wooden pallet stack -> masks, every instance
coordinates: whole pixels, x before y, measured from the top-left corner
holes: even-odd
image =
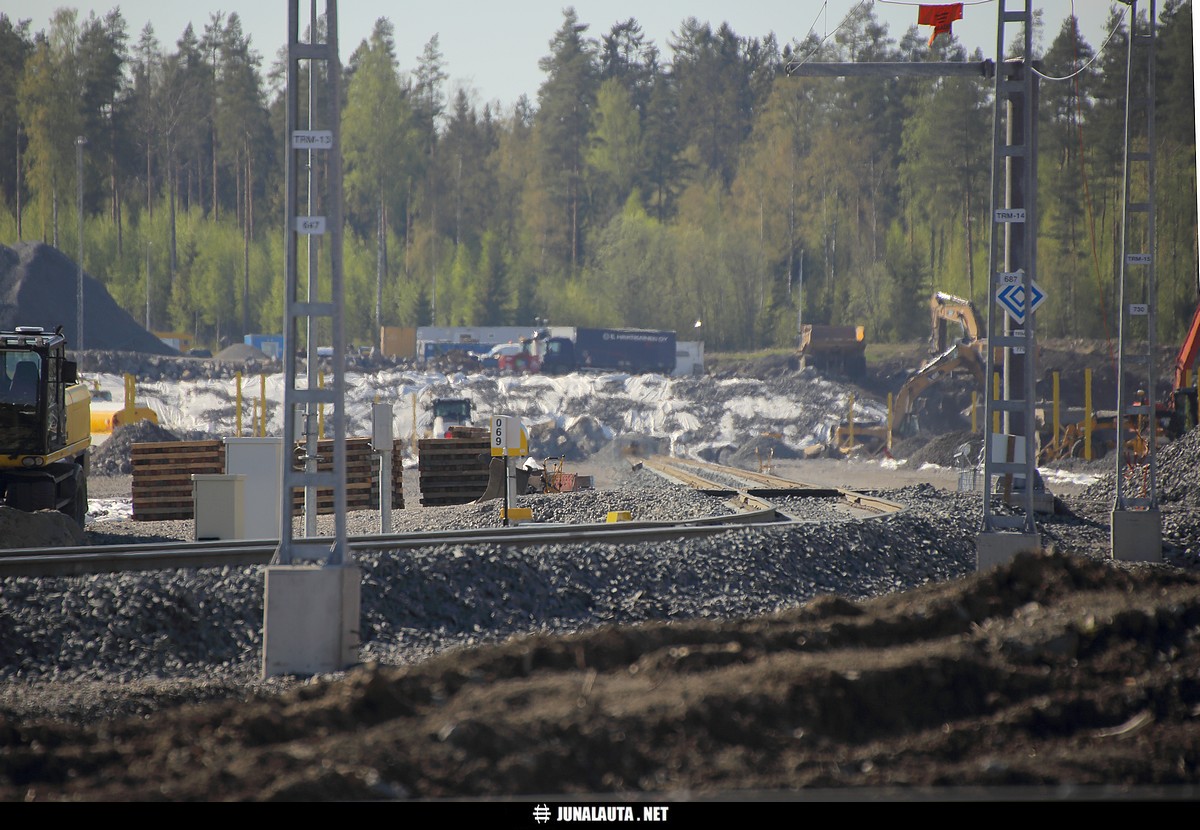
[[[346,503],[348,511],[372,509],[374,482],[378,473],[378,467],[368,438],[346,438]],[[331,471],[333,467],[333,439],[319,439],[318,444],[318,471]],[[319,515],[333,513],[333,488],[317,488],[317,511]],[[304,507],[304,489],[296,489],[293,493],[293,505],[298,514],[302,514]],[[293,455],[294,469],[300,470],[302,466],[300,449],[298,444]],[[378,509],[377,495],[374,500],[374,507]]]
[[[179,441],[133,444],[131,448],[133,513],[132,518],[139,521],[186,520],[194,518],[193,474],[225,474],[225,446],[223,441],[215,439],[203,441]],[[367,438],[347,438],[347,510],[378,509],[378,462]],[[392,508],[404,508],[403,479],[403,443],[398,439],[393,447],[392,488]],[[333,439],[322,439],[318,444],[318,470],[331,470],[333,465]],[[333,497],[331,488],[318,488],[318,514],[333,513]],[[301,488],[293,493],[293,503],[298,514],[303,512],[304,493]],[[296,446],[293,455],[297,467],[300,463]]]
[[[193,487],[192,474],[223,474],[225,470],[225,446],[221,440],[177,441],[131,444],[132,481],[132,519],[139,521],[153,521],[187,519],[194,519]]]
[[[491,457],[487,430],[483,428],[467,428],[457,427],[455,434],[460,437],[423,439],[418,441],[419,476],[422,506],[440,506],[469,503],[482,496],[487,488]]]

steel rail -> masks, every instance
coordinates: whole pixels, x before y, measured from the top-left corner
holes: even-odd
[[[747,527],[779,526],[787,523],[772,507],[739,514],[711,516],[679,521],[648,520],[593,524],[533,524],[502,528],[480,528],[350,537],[348,545],[354,551],[407,550],[451,544],[495,544],[510,547],[559,544],[602,543],[627,543],[716,534]],[[0,552],[0,576],[45,577],[162,569],[254,566],[270,564],[279,545],[276,539],[154,543],[124,546],[114,545],[13,549]],[[331,543],[323,538],[298,538],[298,542],[312,547]]]

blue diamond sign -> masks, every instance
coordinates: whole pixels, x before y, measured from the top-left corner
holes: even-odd
[[[1003,274],[1001,288],[997,291],[996,300],[1005,310],[1014,323],[1021,326],[1025,321],[1025,292],[1021,274]],[[1032,294],[1031,311],[1035,313],[1045,299],[1045,294],[1037,283],[1033,282],[1031,286]]]

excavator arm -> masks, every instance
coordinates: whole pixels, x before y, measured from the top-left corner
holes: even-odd
[[[1188,330],[1175,361],[1173,389],[1178,390],[1188,385],[1188,376],[1195,365],[1200,348],[1200,303],[1198,303]]]
[[[980,325],[978,312],[970,300],[943,292],[937,292],[931,299],[930,304],[932,329],[930,347],[932,353],[940,355],[948,349],[947,334],[948,323],[953,322],[962,328],[961,342],[975,344],[980,338]]]
[[[897,428],[902,431],[903,426],[912,413],[916,401],[926,390],[940,379],[956,371],[963,370],[969,371],[979,383],[983,384],[986,369],[978,352],[969,345],[959,343],[946,350],[924,365],[906,381],[897,394],[894,404]]]

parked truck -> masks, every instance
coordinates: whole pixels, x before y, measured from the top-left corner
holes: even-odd
[[[547,330],[537,332],[531,337],[522,339],[520,353],[499,355],[497,368],[502,371],[551,373],[558,374],[577,371],[615,371],[672,374],[675,368],[677,345],[675,332],[643,329],[618,329],[576,328],[551,332]]]

